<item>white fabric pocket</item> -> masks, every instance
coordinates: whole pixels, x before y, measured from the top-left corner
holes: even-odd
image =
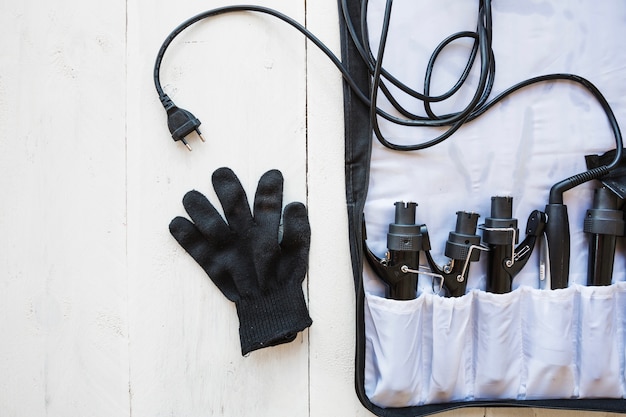
[[[575,287],[570,287],[562,290],[546,291],[522,288],[522,328],[525,370],[524,393],[526,399],[553,398],[567,398],[574,397],[576,393],[576,378],[577,370],[576,366],[578,325],[577,292]]]
[[[422,371],[422,315],[427,298],[423,297],[408,301],[400,301],[387,299],[367,293],[365,308],[366,343],[365,392],[373,403],[386,407],[400,407],[420,404],[423,385],[423,378],[426,373]]]
[[[371,402],[382,407],[397,407],[472,400],[582,398],[626,398],[626,281],[607,287],[586,287],[577,285],[561,290],[538,290],[523,286],[508,294],[493,294],[476,290],[458,298],[443,298],[433,294],[423,294],[415,300],[403,301],[391,300],[366,293],[365,325],[366,338],[365,390]]]
[[[580,332],[579,337],[580,355],[579,364],[580,372],[579,391],[578,395],[583,398],[611,398],[623,396],[623,359],[624,355],[623,336],[623,328],[624,308],[623,304],[618,307],[617,302],[624,297],[618,297],[617,287],[584,287],[580,286]]]
[[[517,398],[521,384],[521,378],[523,366],[522,355],[520,307],[520,297],[521,291],[515,291],[505,294],[494,294],[483,292],[477,292],[476,314],[474,319],[476,331],[474,335],[476,347],[474,358],[475,377],[474,388],[476,399],[505,398]]]
[[[426,403],[436,403],[467,400],[472,398],[473,360],[473,331],[472,312],[474,292],[460,298],[445,298],[430,295],[432,308],[423,313],[425,319],[429,318],[425,326],[422,349],[424,362],[423,370],[427,373],[428,382],[426,386]]]

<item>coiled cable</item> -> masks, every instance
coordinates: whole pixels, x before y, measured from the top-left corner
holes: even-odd
[[[450,35],[435,48],[427,64],[423,92],[414,90],[387,71],[382,65],[392,14],[393,0],[386,0],[379,45],[375,57],[370,47],[367,19],[368,0],[361,0],[360,38],[348,10],[348,0],[340,0],[343,19],[352,40],[371,76],[371,87],[369,93],[361,90],[339,58],[321,41],[305,27],[290,17],[270,8],[253,5],[240,5],[220,7],[196,15],[176,27],[167,37],[158,52],[153,73],[155,87],[162,103],[172,103],[160,84],[160,69],[166,51],[176,36],[195,23],[210,17],[233,12],[255,12],[271,15],[294,27],[322,51],[340,71],[344,80],[357,96],[369,109],[370,122],[375,136],[384,147],[399,151],[412,151],[424,149],[440,143],[454,134],[464,123],[474,120],[503,99],[518,90],[538,83],[563,80],[572,81],[586,88],[600,104],[606,115],[615,140],[616,149],[614,161],[604,167],[573,176],[555,184],[550,193],[550,202],[562,202],[562,193],[581,183],[604,175],[619,164],[622,157],[622,137],[615,115],[606,99],[593,83],[577,75],[564,73],[550,74],[532,78],[516,84],[489,100],[495,77],[495,59],[492,47],[492,25],[491,0],[479,0],[476,32],[463,31]],[[455,41],[464,38],[469,38],[474,40],[466,65],[457,82],[445,93],[435,96],[430,96],[430,84],[434,67],[438,57],[443,50]],[[386,138],[380,130],[379,117],[399,125],[413,127],[448,127],[446,131],[437,137],[418,143],[407,145],[397,144]],[[478,84],[472,98],[465,108],[455,113],[436,115],[431,107],[432,103],[445,101],[458,92],[465,82],[478,57],[480,57],[480,72]],[[389,84],[417,100],[422,101],[426,116],[415,115],[401,105],[391,92]],[[400,116],[396,116],[378,107],[379,92],[383,94]],[[197,127],[200,122],[196,119],[192,127]]]

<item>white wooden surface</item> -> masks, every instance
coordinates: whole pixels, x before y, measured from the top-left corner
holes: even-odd
[[[207,143],[192,141],[193,153],[171,141],[152,82],[152,66],[159,46],[171,29],[195,13],[227,4],[223,1],[180,1],[116,0],[105,2],[66,0],[0,2],[0,22],[4,30],[0,42],[0,232],[0,417],[79,416],[370,416],[354,395],[354,298],[349,260],[343,177],[343,120],[340,76],[326,58],[294,30],[273,18],[256,14],[227,15],[197,26],[180,36],[165,57],[161,82],[174,101],[200,118]],[[180,198],[193,187],[214,198],[209,175],[220,166],[232,167],[252,194],[259,176],[269,168],[280,168],[285,175],[285,202],[297,200],[307,203],[313,232],[308,280],[304,281],[314,325],[292,343],[240,357],[236,311],[170,236],[167,227],[171,217],[184,213]],[[339,54],[336,0],[293,1],[262,1],[305,24]],[[581,416],[589,413],[525,409],[476,409],[446,412],[446,416]]]

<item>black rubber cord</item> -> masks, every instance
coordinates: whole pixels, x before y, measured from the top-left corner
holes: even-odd
[[[423,93],[414,90],[388,72],[382,65],[392,14],[393,0],[386,0],[380,40],[375,58],[370,48],[367,21],[368,0],[361,0],[361,11],[360,22],[362,34],[360,38],[348,11],[347,0],[340,0],[344,20],[352,41],[371,74],[372,82],[369,93],[359,88],[342,62],[330,49],[305,27],[293,19],[273,9],[254,5],[238,5],[221,7],[201,13],[187,20],[174,29],[167,37],[159,50],[154,67],[154,83],[160,99],[166,109],[171,113],[173,104],[160,85],[160,67],[166,51],[176,36],[195,23],[206,18],[232,12],[256,12],[271,15],[294,27],[319,48],[333,63],[341,73],[344,80],[354,92],[357,98],[370,108],[370,119],[375,136],[385,147],[400,151],[421,150],[435,145],[447,139],[465,123],[474,120],[503,99],[518,90],[538,83],[563,80],[575,82],[587,89],[598,101],[606,115],[615,139],[616,151],[614,160],[609,164],[566,179],[554,185],[550,193],[550,203],[562,201],[563,192],[591,179],[599,178],[618,165],[621,159],[623,146],[621,132],[610,105],[598,89],[588,80],[573,74],[549,74],[529,79],[516,84],[489,100],[495,77],[495,58],[491,47],[492,31],[491,0],[479,0],[476,32],[462,31],[451,35],[442,41],[432,53],[426,68]],[[458,80],[452,88],[440,95],[430,97],[430,83],[437,58],[445,48],[457,40],[465,38],[474,40],[466,65]],[[399,125],[413,127],[448,127],[444,133],[435,138],[411,145],[399,145],[385,138],[380,129],[378,117]],[[432,103],[441,102],[453,96],[464,84],[478,56],[480,59],[480,73],[478,85],[469,104],[459,112],[436,116],[431,107]],[[185,134],[198,129],[200,122],[189,111],[174,109],[186,117],[170,128],[175,140],[184,139]],[[426,116],[416,115],[404,108],[391,93],[387,83],[423,103]],[[392,114],[376,106],[380,91],[401,117]]]

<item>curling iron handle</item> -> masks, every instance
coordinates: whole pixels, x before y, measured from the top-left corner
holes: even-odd
[[[512,245],[490,245],[487,285],[486,289],[488,292],[500,294],[511,292],[513,276],[509,272],[505,265],[506,259],[511,260]]]
[[[417,270],[419,267],[419,252],[401,251],[391,251],[390,249],[388,262],[387,275],[381,278],[388,284],[387,298],[399,300],[410,300],[416,298],[418,275],[413,273],[409,273],[401,271],[402,266]]]
[[[570,242],[569,223],[567,211],[567,206],[563,204],[547,204],[545,211],[547,218],[547,223],[545,227],[545,231],[548,244],[550,265],[551,281],[551,289],[566,288],[568,285],[569,266],[570,256]]]
[[[399,281],[393,286],[389,286],[388,290],[386,294],[386,298],[397,300],[411,300],[416,298],[417,284],[417,275],[411,274],[415,276],[408,276],[404,279]]]

